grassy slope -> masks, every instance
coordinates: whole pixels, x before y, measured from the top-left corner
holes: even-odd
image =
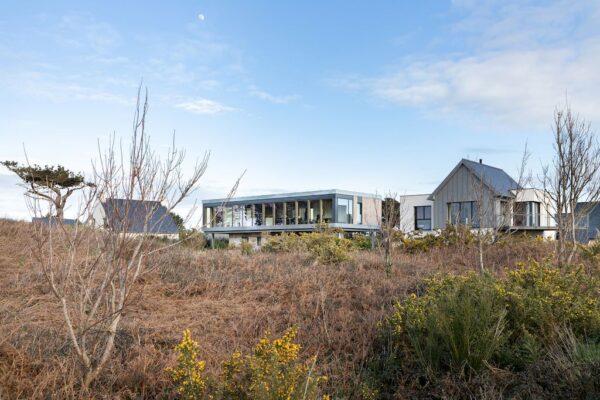
[[[176,248],[151,261],[159,267],[140,282],[141,293],[125,316],[117,340],[117,349],[108,368],[93,388],[98,397],[168,397],[172,389],[164,368],[173,363],[172,348],[185,328],[190,328],[195,339],[199,341],[209,371],[218,372],[222,361],[235,350],[247,351],[267,330],[277,335],[292,325],[297,325],[304,355],[318,354],[321,372],[329,376],[331,391],[354,397],[365,361],[370,353],[378,322],[388,311],[393,300],[404,296],[415,288],[422,277],[437,273],[459,272],[476,265],[474,249],[444,249],[417,255],[396,254],[392,276],[387,278],[378,252],[364,252],[356,255],[354,261],[343,265],[329,266],[315,265],[302,254],[273,255],[259,253],[245,258],[236,250],[195,253],[188,250]],[[77,376],[75,360],[71,357],[60,312],[39,271],[30,258],[28,224],[0,220],[0,398],[37,398],[53,393],[59,398],[76,397]],[[525,260],[528,255],[547,254],[547,247],[500,248],[487,256],[490,267],[499,273],[502,266]]]

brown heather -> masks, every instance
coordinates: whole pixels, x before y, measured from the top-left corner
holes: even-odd
[[[291,326],[297,326],[303,356],[318,355],[318,373],[329,376],[328,389],[333,398],[358,398],[368,359],[372,353],[379,322],[390,312],[393,301],[414,291],[424,277],[440,273],[458,273],[478,268],[476,249],[471,247],[433,249],[426,253],[393,255],[391,276],[387,277],[382,255],[379,251],[356,252],[351,261],[338,265],[316,265],[307,255],[260,253],[245,256],[238,250],[196,252],[182,247],[174,247],[147,262],[156,268],[140,280],[140,295],[133,300],[117,335],[116,349],[107,367],[93,384],[89,393],[80,393],[77,361],[70,350],[61,313],[38,267],[33,265],[30,249],[31,225],[24,223],[0,219],[0,399],[37,398],[170,398],[174,396],[174,387],[165,368],[176,363],[173,348],[179,341],[183,330],[189,328],[200,345],[200,357],[205,360],[207,373],[218,373],[222,362],[237,350],[247,353],[267,330],[278,336]],[[529,239],[492,247],[486,255],[486,264],[492,273],[502,273],[504,267],[532,258],[539,259],[551,253],[551,245]]]

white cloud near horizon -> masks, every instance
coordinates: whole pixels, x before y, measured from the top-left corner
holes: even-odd
[[[227,106],[219,102],[203,98],[199,99],[183,102],[176,104],[175,107],[194,113],[201,114],[206,114],[211,115],[235,111],[237,110],[236,108]]]
[[[376,76],[351,76],[335,80],[334,85],[363,93],[377,100],[401,107],[412,107],[436,114],[463,112],[504,122],[534,124],[548,123],[554,109],[563,104],[567,98],[575,110],[588,119],[600,119],[600,73],[600,7],[592,3],[561,1],[551,6],[510,1],[500,6],[491,2],[477,2],[459,1],[456,6],[467,14],[451,30],[458,34],[465,34],[467,50],[457,54],[446,53],[413,55],[397,65],[389,66],[386,72]]]

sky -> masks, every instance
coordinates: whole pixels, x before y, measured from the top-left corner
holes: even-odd
[[[237,195],[247,195],[337,188],[365,192],[410,194],[431,192],[461,158],[480,159],[515,175],[526,143],[531,153],[529,167],[535,176],[552,158],[551,122],[554,110],[568,101],[574,111],[597,127],[600,120],[600,3],[596,1],[478,1],[472,0],[403,2],[375,1],[136,1],[8,1],[1,4],[0,23],[0,160],[25,161],[25,150],[31,163],[61,165],[90,175],[92,160],[113,133],[125,141],[130,135],[137,90],[140,84],[149,91],[148,133],[157,152],[165,151],[175,132],[176,144],[186,151],[188,171],[205,150],[211,152],[208,169],[198,190],[181,209],[198,200],[223,197],[245,170]],[[0,171],[0,217],[30,219],[18,179],[3,167]]]

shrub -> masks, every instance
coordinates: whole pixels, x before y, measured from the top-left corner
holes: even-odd
[[[367,235],[361,234],[357,234],[353,236],[351,240],[354,248],[358,250],[370,250],[372,247],[372,243],[371,238]]]
[[[583,341],[584,345],[570,346],[569,361],[576,364],[574,356],[596,366],[598,348],[594,343],[600,342],[600,329],[599,284],[596,278],[584,274],[580,268],[559,269],[550,265],[533,261],[508,272],[504,279],[471,273],[461,276],[427,279],[424,293],[420,296],[413,294],[403,301],[395,304],[393,313],[386,320],[381,334],[391,333],[396,354],[388,357],[392,365],[385,368],[409,371],[415,367],[432,378],[448,372],[470,377],[472,372],[482,371],[488,364],[513,370],[527,371],[532,365],[543,365],[556,350],[556,342],[562,340],[560,329],[568,329],[573,335],[573,341]]]
[[[195,250],[201,250],[205,248],[207,244],[206,238],[203,233],[195,229],[181,229],[179,232],[179,239],[184,246],[191,248]]]
[[[462,245],[469,245],[474,243],[476,239],[469,226],[461,225],[447,225],[445,229],[430,234],[426,234],[420,237],[403,237],[401,241],[404,251],[411,254],[423,252],[427,252],[434,248],[447,247],[452,247]]]
[[[171,375],[177,386],[177,391],[184,399],[200,399],[205,398],[206,382],[203,376],[205,366],[205,362],[197,360],[199,346],[191,337],[190,331],[187,328],[183,333],[182,341],[174,348],[177,354],[177,366],[174,368],[167,368]]]
[[[492,277],[473,274],[462,276],[451,276],[441,279],[432,279],[427,282],[427,291],[421,298],[413,294],[403,303],[397,303],[389,322],[398,341],[408,341],[411,352],[427,375],[433,375],[446,371],[453,371],[462,374],[481,370],[494,356],[505,340],[506,313],[503,301],[496,290]]]
[[[531,260],[528,264],[520,264],[517,270],[509,272],[507,280],[503,284],[498,286],[501,293],[506,299],[511,327],[517,335],[521,333],[520,329],[524,328],[531,332],[536,332],[541,336],[553,335],[554,327],[566,324],[578,335],[585,334],[600,335],[600,312],[599,303],[600,287],[597,279],[583,273],[582,268],[568,267],[560,269],[550,265]]]
[[[351,259],[350,253],[354,250],[353,242],[349,239],[339,237],[335,231],[325,230],[315,232],[298,234],[281,233],[281,235],[271,236],[267,242],[263,245],[262,250],[266,252],[278,253],[301,252],[307,252],[316,260],[324,264],[332,264],[347,261]]]
[[[281,233],[283,234],[270,236],[262,247],[262,251],[274,253],[284,253],[302,251],[306,251],[306,247],[300,236],[296,234],[292,233]]]
[[[246,241],[242,241],[242,242],[240,245],[240,250],[242,255],[250,255],[252,254],[254,250],[254,246],[250,243]]]
[[[223,365],[222,381],[223,385],[223,397],[231,399],[273,400],[296,399],[318,399],[319,385],[327,379],[322,376],[316,376],[314,370],[316,358],[311,358],[308,363],[303,363],[298,360],[301,345],[293,342],[297,331],[291,328],[279,339],[270,340],[267,336],[263,337],[255,347],[252,354],[244,357],[239,353],[235,353]]]
[[[225,399],[248,400],[285,400],[298,399],[315,400],[320,398],[320,388],[327,378],[315,373],[316,357],[312,357],[306,362],[300,362],[299,357],[301,345],[295,342],[296,329],[291,328],[279,339],[270,339],[266,334],[254,348],[252,354],[245,356],[238,352],[233,353],[229,359],[224,362],[220,379],[211,380],[212,384],[208,385],[208,379],[203,376],[205,365],[204,361],[197,361],[198,345],[191,337],[189,330],[184,330],[182,342],[174,349],[177,353],[177,367],[168,369],[178,387],[177,391],[184,399]],[[326,395],[321,399],[329,399]]]
[[[312,233],[302,234],[301,238],[312,257],[321,263],[326,264],[333,264],[348,261],[352,259],[350,254],[354,248],[351,240],[345,238],[341,238],[336,234],[332,234],[325,232],[314,232]]]

